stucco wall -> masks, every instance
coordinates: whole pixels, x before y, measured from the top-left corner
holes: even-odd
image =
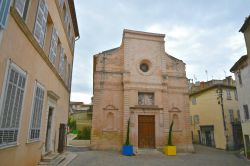
[[[0,100],[2,100],[4,91],[3,86],[4,78],[6,73],[8,61],[14,63],[27,73],[26,87],[25,92],[23,107],[17,146],[0,149],[1,165],[18,165],[22,166],[32,165],[36,165],[39,161],[43,152],[45,139],[48,108],[48,96],[47,91],[52,91],[59,97],[56,103],[52,125],[52,141],[54,145],[53,151],[57,151],[58,143],[59,127],[60,123],[67,123],[69,104],[69,92],[66,86],[65,87],[67,79],[65,79],[65,86],[48,65],[28,38],[26,34],[20,29],[20,26],[13,17],[13,15],[9,15],[8,24],[6,28],[3,32],[3,37],[0,46],[0,92],[1,96]],[[43,85],[45,92],[45,96],[43,105],[41,125],[40,141],[32,143],[27,143],[28,137],[30,119],[32,108],[33,93],[35,82],[36,81]],[[50,15],[57,28],[61,43],[63,43],[68,62],[72,64],[73,57],[60,19],[59,18],[55,1],[47,1]],[[28,13],[28,17],[26,21],[28,27],[31,33],[33,33],[34,17],[36,14],[36,7],[34,11],[30,6],[32,13]],[[31,1],[31,7],[38,1]],[[47,34],[46,39],[50,38],[50,34]],[[48,51],[44,50],[47,54]]]
[[[192,117],[192,130],[195,144],[196,142],[197,144],[199,139],[198,136],[198,130],[200,130],[200,126],[209,126],[213,125],[214,127],[214,135],[215,147],[221,149],[226,149],[226,139],[225,135],[228,134],[229,138],[228,140],[229,144],[229,146],[233,146],[233,139],[232,126],[230,120],[229,110],[232,109],[234,114],[235,119],[237,117],[238,103],[237,99],[236,101],[235,99],[234,92],[235,89],[230,89],[231,96],[231,100],[227,100],[226,88],[223,88],[223,102],[226,125],[227,130],[225,134],[224,129],[222,114],[222,109],[220,104],[218,104],[218,98],[217,100],[218,95],[216,92],[216,88],[214,88],[207,91],[203,92],[202,93],[190,96],[189,102],[190,104],[190,114]],[[199,123],[197,124],[194,123],[194,115],[199,115]],[[196,104],[192,104],[192,98],[196,98]]]

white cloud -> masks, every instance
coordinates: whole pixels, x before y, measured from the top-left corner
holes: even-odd
[[[91,102],[91,100],[92,94],[83,93],[79,92],[72,92],[71,95],[71,101],[80,101],[85,103],[86,104],[90,104]]]
[[[74,69],[72,84],[72,100],[78,100],[86,102],[90,102],[92,91],[92,56],[97,53],[120,45],[122,34],[122,30],[126,28],[157,33],[162,33],[166,34],[166,52],[184,61],[186,65],[187,76],[192,79],[194,75],[200,80],[206,80],[205,70],[208,70],[209,78],[218,78],[220,79],[224,77],[224,70],[230,75],[229,69],[246,51],[243,36],[238,31],[244,20],[249,14],[249,9],[250,1],[233,1],[228,4],[228,0],[197,1],[197,0],[178,1],[162,0],[151,1],[137,0],[117,1],[109,0],[103,1],[99,0],[95,1],[89,1],[75,0],[76,10],[81,39],[76,42]]]

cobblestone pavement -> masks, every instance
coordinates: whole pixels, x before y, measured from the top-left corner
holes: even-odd
[[[141,154],[131,157],[122,156],[119,152],[107,151],[93,151],[75,152],[79,155],[68,165],[71,166],[250,166],[250,161],[246,161],[246,160],[239,157],[233,152],[229,152],[225,151],[198,145],[195,145],[196,153],[190,154],[179,154],[173,157],[166,156],[159,152],[157,153],[151,153]]]

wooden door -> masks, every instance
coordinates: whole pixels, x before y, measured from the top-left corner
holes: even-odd
[[[155,148],[155,116],[141,115],[138,118],[138,142],[139,148]]]

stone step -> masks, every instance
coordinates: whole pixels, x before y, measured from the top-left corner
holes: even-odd
[[[47,162],[52,160],[58,157],[59,155],[59,153],[51,153],[47,155],[42,157],[42,161]]]
[[[39,163],[38,166],[54,166],[58,165],[65,160],[66,156],[65,158],[65,154],[53,153],[55,154],[50,154],[46,156],[43,157]]]
[[[139,154],[157,154],[162,153],[156,149],[138,149],[134,151],[136,152],[134,153]]]

